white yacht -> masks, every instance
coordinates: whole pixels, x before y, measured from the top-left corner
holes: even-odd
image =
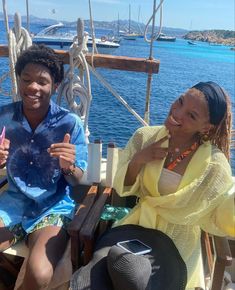
[[[34,35],[32,39],[33,43],[38,43],[36,44],[42,43],[46,45],[54,46],[58,46],[61,48],[65,48],[63,47],[70,46],[73,42],[73,40],[77,33],[74,27],[64,25],[62,22],[55,24],[45,28],[35,35]],[[119,48],[120,44],[109,40],[108,41],[106,37],[103,37],[99,38],[95,38],[95,43],[97,48],[108,49],[114,49]],[[87,44],[87,47],[90,48],[92,47],[92,37],[89,36]]]

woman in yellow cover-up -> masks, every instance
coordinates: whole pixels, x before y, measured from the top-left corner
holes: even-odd
[[[187,267],[187,289],[198,287],[204,288],[203,272],[200,243],[201,229],[219,236],[235,236],[233,214],[234,184],[229,163],[229,145],[231,125],[231,115],[229,98],[218,84],[211,82],[200,82],[179,97],[172,105],[164,126],[149,126],[138,129],[129,141],[121,155],[114,183],[114,187],[120,196],[136,195],[139,199],[138,203],[129,214],[116,225],[133,224],[159,230],[168,235],[174,242]]]
[[[229,160],[229,145],[231,126],[231,112],[229,98],[221,87],[213,82],[200,82],[181,95],[172,105],[164,126],[148,126],[138,129],[129,141],[125,149],[121,151],[114,183],[114,187],[120,196],[134,195],[138,197],[138,202],[132,210],[110,230],[103,235],[97,243],[93,258],[87,265],[81,268],[73,275],[70,285],[72,290],[97,289],[108,290],[112,289],[117,290],[170,290],[205,288],[202,262],[200,241],[201,229],[219,236],[234,236],[233,209],[234,187]],[[115,244],[119,241],[136,238],[152,247],[152,252],[144,256],[136,256],[122,250]],[[174,259],[176,251],[182,261],[177,265]],[[168,245],[169,240],[174,243],[174,250]],[[179,271],[183,263],[184,267]]]

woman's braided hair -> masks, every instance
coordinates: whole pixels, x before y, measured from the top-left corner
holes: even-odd
[[[224,95],[226,102],[226,111],[222,119],[218,125],[214,125],[213,129],[212,129],[206,134],[211,143],[212,144],[216,146],[224,153],[228,160],[229,160],[230,154],[230,143],[231,135],[232,121],[231,104],[230,99],[227,93],[223,90]],[[202,91],[196,90],[193,87],[189,90],[193,90],[194,94],[205,97]],[[203,143],[204,136],[198,136],[201,140],[200,144],[201,143]],[[209,107],[208,110],[209,112]]]
[[[223,118],[219,124],[211,131],[210,136],[211,143],[215,145],[224,153],[228,160],[229,160],[230,154],[230,145],[231,135],[232,121],[231,104],[230,99],[227,93],[224,92],[225,97],[226,99],[227,109],[225,114]]]
[[[22,71],[25,67],[27,64],[31,63],[40,64],[48,68],[52,77],[53,77],[55,83],[60,83],[62,80],[64,76],[64,69],[62,60],[59,57],[54,51],[53,49],[42,44],[36,45],[38,44],[34,44],[26,50],[22,52],[22,53],[18,58],[15,66],[15,70],[17,75],[20,76]]]

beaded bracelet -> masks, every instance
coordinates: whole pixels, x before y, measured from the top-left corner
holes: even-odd
[[[70,176],[74,175],[76,167],[75,164],[72,164],[73,168],[72,169],[68,168],[69,169],[61,168],[61,170],[62,174],[66,176]]]

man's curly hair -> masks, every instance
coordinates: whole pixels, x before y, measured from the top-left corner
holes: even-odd
[[[27,64],[32,63],[36,64],[40,64],[48,68],[52,77],[53,77],[55,83],[60,83],[62,80],[64,76],[64,70],[63,63],[59,57],[54,51],[53,49],[42,44],[36,45],[38,44],[34,44],[26,50],[22,52],[22,53],[18,58],[15,67],[15,71],[18,76],[20,76],[23,70]]]

